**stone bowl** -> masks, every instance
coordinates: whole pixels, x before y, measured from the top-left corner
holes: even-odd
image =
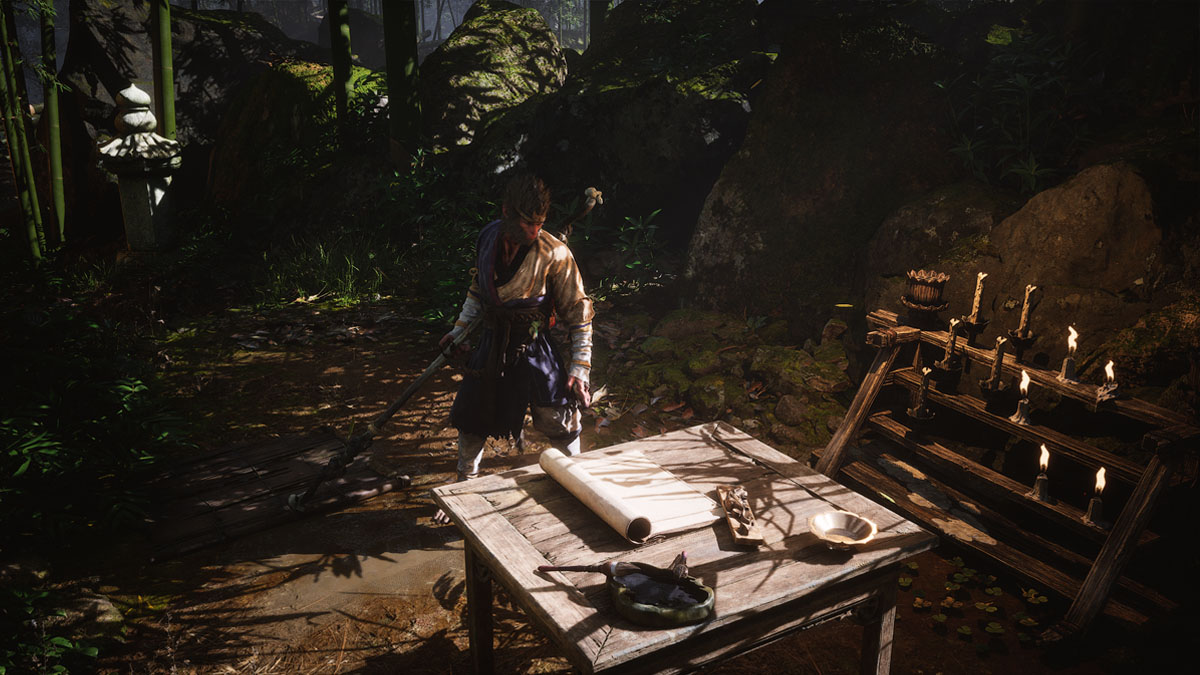
[[[836,550],[851,550],[874,539],[877,532],[877,525],[870,520],[848,511],[826,511],[810,517],[809,522],[810,531],[830,548]]]

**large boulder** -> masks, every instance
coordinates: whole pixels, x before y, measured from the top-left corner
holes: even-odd
[[[664,0],[656,3],[624,2],[609,13],[600,32],[572,69],[561,89],[551,96],[532,99],[501,116],[493,116],[463,162],[475,182],[495,181],[497,175],[514,166],[530,167],[545,176],[557,194],[566,196],[593,184],[605,193],[604,226],[613,228],[626,216],[641,217],[661,208],[657,222],[669,242],[686,243],[704,200],[723,165],[740,145],[750,116],[753,87],[768,71],[773,55],[764,53],[754,27],[756,8],[754,0]]]
[[[316,182],[329,189],[325,174],[333,149],[364,140],[360,137],[385,132],[381,121],[386,85],[385,74],[353,65],[349,80],[353,135],[338,139],[332,66],[305,61],[289,60],[279,62],[255,76],[233,101],[221,127],[212,154],[208,194],[214,202],[238,212],[262,231],[269,231],[272,223],[300,228],[307,222],[320,221],[320,215],[328,208],[327,221],[347,217],[346,203],[355,203],[351,194],[345,194],[346,201],[324,200],[314,203],[304,199]],[[363,152],[357,166],[367,168],[376,157]]]
[[[1154,202],[1147,182],[1127,163],[1091,166],[1061,185],[1038,193],[1016,212],[989,228],[989,222],[1004,212],[1004,205],[980,190],[962,211],[976,214],[962,243],[934,237],[946,244],[896,255],[905,249],[888,244],[910,233],[919,240],[929,228],[928,213],[936,210],[929,200],[899,209],[872,242],[866,268],[872,271],[865,300],[868,308],[882,307],[903,312],[897,300],[904,291],[903,270],[926,266],[951,275],[943,296],[951,305],[945,317],[966,315],[970,309],[978,272],[986,273],[981,315],[991,321],[979,342],[990,347],[996,337],[1018,326],[1026,284],[1038,286],[1030,327],[1039,337],[1033,348],[1033,361],[1045,364],[1057,363],[1065,353],[1069,324],[1080,332],[1080,358],[1095,351],[1097,345],[1122,328],[1132,326],[1151,308],[1152,281],[1160,276],[1162,231],[1155,218]]]
[[[935,82],[948,73],[953,60],[908,25],[873,5],[852,15],[840,13],[834,5],[826,13],[803,20],[785,35],[777,64],[761,86],[763,91],[741,147],[727,164],[705,202],[691,241],[685,275],[689,302],[701,306],[751,314],[787,313],[793,332],[815,335],[836,304],[849,301],[855,267],[864,246],[887,215],[909,199],[951,179],[955,168],[943,130],[946,111]]]
[[[449,38],[430,54],[421,66],[420,93],[426,129],[435,151],[450,150],[471,143],[486,116],[513,108],[532,97],[556,92],[565,80],[567,68],[565,57],[556,37],[538,11],[499,0],[482,0],[475,4]]]

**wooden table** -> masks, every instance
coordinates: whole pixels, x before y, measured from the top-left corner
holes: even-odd
[[[479,673],[492,672],[492,581],[498,582],[559,645],[580,672],[674,672],[687,670],[767,644],[785,635],[852,611],[866,625],[862,657],[863,672],[889,673],[899,563],[935,545],[936,536],[725,423],[712,423],[592,451],[611,454],[637,450],[717,501],[717,485],[742,484],[747,490],[767,544],[754,550],[736,546],[723,519],[701,529],[657,537],[639,547],[629,543],[535,465],[433,490],[435,499],[457,525],[465,539],[469,630],[473,665]],[[665,567],[682,550],[686,550],[691,574],[716,591],[715,613],[704,623],[671,629],[645,629],[624,620],[611,607],[603,575],[591,573],[537,573],[536,566],[594,564],[614,559],[643,562]],[[809,516],[832,508],[850,510],[876,521],[880,531],[876,539],[853,553],[829,550],[808,531]]]

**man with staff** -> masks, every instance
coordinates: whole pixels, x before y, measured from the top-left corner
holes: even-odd
[[[481,317],[483,332],[467,363],[462,384],[452,406],[450,422],[458,431],[457,482],[477,477],[487,437],[520,439],[526,411],[531,414],[534,428],[544,434],[555,448],[570,456],[580,452],[581,409],[590,405],[589,375],[591,364],[593,308],[574,257],[565,243],[542,229],[550,207],[550,193],[542,179],[524,172],[509,180],[502,198],[501,218],[485,226],[477,239],[475,273],[455,327],[439,341],[444,350]],[[549,330],[556,320],[566,323],[570,338],[570,364],[564,364]],[[434,522],[449,522],[440,509],[434,517]]]

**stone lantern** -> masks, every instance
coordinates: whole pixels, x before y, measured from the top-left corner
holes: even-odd
[[[117,175],[128,249],[132,252],[150,252],[162,250],[170,239],[168,189],[174,173],[181,164],[180,143],[154,133],[157,122],[151,110],[151,97],[132,84],[116,96],[118,111],[115,124],[119,135],[99,148],[101,167]]]

